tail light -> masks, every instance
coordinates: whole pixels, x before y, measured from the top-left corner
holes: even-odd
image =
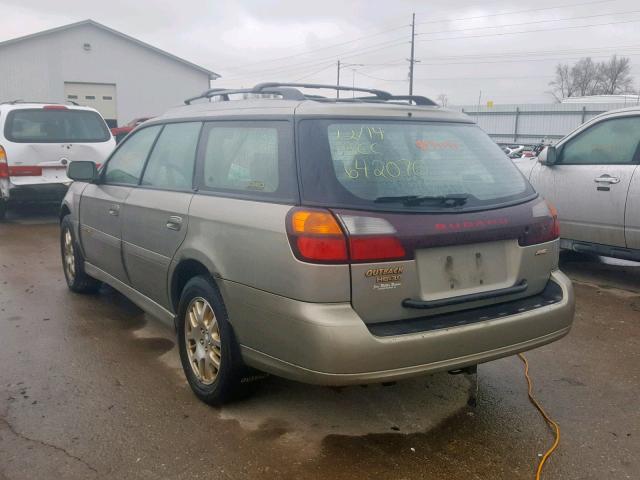
[[[348,261],[347,245],[345,235],[333,215],[329,211],[293,209],[288,215],[287,224],[290,242],[294,252],[299,259],[316,263],[344,263]]]
[[[342,226],[330,211],[294,208],[290,212],[287,219],[287,228],[291,245],[294,253],[300,260],[315,263],[348,263],[397,260],[405,258],[406,254],[402,245],[395,235],[395,229],[386,220],[374,217],[354,216],[339,216]]]
[[[3,178],[9,178],[9,171],[7,161],[6,153],[3,147],[1,145],[0,148],[0,179]]]
[[[527,226],[524,233],[519,240],[519,245],[524,246],[533,245],[550,241],[557,239],[560,235],[560,229],[557,209],[549,201],[541,202],[534,207],[534,218],[541,217],[540,221],[535,222]],[[535,210],[542,207],[545,211],[540,215],[535,215]]]

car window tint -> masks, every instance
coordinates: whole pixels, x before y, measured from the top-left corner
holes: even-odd
[[[138,183],[145,161],[159,131],[162,126],[152,126],[138,131],[127,138],[109,160],[106,166],[106,170],[103,178],[105,183],[128,184],[134,185]]]
[[[201,126],[200,122],[169,124],[165,126],[158,139],[149,158],[141,184],[162,188],[181,190],[188,190],[192,188],[194,164],[198,138]]]
[[[626,117],[606,120],[592,126],[569,141],[562,149],[560,163],[571,164],[629,164],[634,162],[634,157],[640,141],[640,117]]]
[[[206,187],[232,190],[262,192],[275,192],[278,188],[278,128],[216,126],[211,128],[208,133],[208,138],[204,161],[204,183]]]
[[[70,142],[89,143],[104,142],[110,140],[111,136],[103,119],[96,112],[84,110],[71,110],[64,107],[58,107],[47,109],[16,109],[8,115],[5,130],[6,137],[12,141],[26,143],[59,143]]]

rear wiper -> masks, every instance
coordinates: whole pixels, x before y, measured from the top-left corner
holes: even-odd
[[[402,203],[416,199],[419,196],[415,195],[405,195],[403,196],[384,196],[378,197],[373,201],[376,203]]]
[[[406,206],[416,206],[431,203],[439,206],[450,207],[461,206],[465,204],[470,196],[466,194],[448,194],[450,195],[434,196],[422,196],[414,195],[396,196],[378,197],[373,201],[377,203],[401,203]]]

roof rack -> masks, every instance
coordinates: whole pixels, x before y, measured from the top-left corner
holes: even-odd
[[[10,101],[0,102],[0,104],[4,105],[27,104],[40,104],[55,105],[62,104],[59,102],[51,102],[35,101],[31,101],[19,99],[15,99]],[[80,106],[78,103],[72,100],[65,100],[64,104],[65,103],[69,103],[76,106]]]
[[[192,101],[199,99],[210,99],[218,96],[223,101],[229,101],[229,95],[236,94],[273,94],[281,96],[285,100],[311,100],[331,102],[371,102],[404,101],[412,102],[421,106],[437,106],[435,102],[425,96],[407,95],[394,95],[383,90],[335,85],[296,83],[267,82],[257,84],[253,88],[235,89],[214,88],[208,90],[197,96],[186,99],[183,103],[190,105]],[[368,93],[374,96],[333,99],[317,95],[305,95],[297,88],[322,89]]]

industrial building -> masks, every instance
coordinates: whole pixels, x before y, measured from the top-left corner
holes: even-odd
[[[542,141],[552,143],[562,138],[588,120],[605,112],[616,109],[633,106],[640,104],[640,98],[636,95],[612,96],[580,97],[566,102],[551,104],[531,104],[477,105],[451,106],[452,109],[461,111],[467,114],[499,144],[536,144]]]
[[[79,22],[17,38],[0,42],[0,63],[2,67],[0,78],[0,102],[16,100],[55,102],[71,101],[98,109],[111,127],[125,123],[135,118],[154,116],[192,96],[210,88],[210,82],[220,76],[216,73],[91,20],[84,20]]]

